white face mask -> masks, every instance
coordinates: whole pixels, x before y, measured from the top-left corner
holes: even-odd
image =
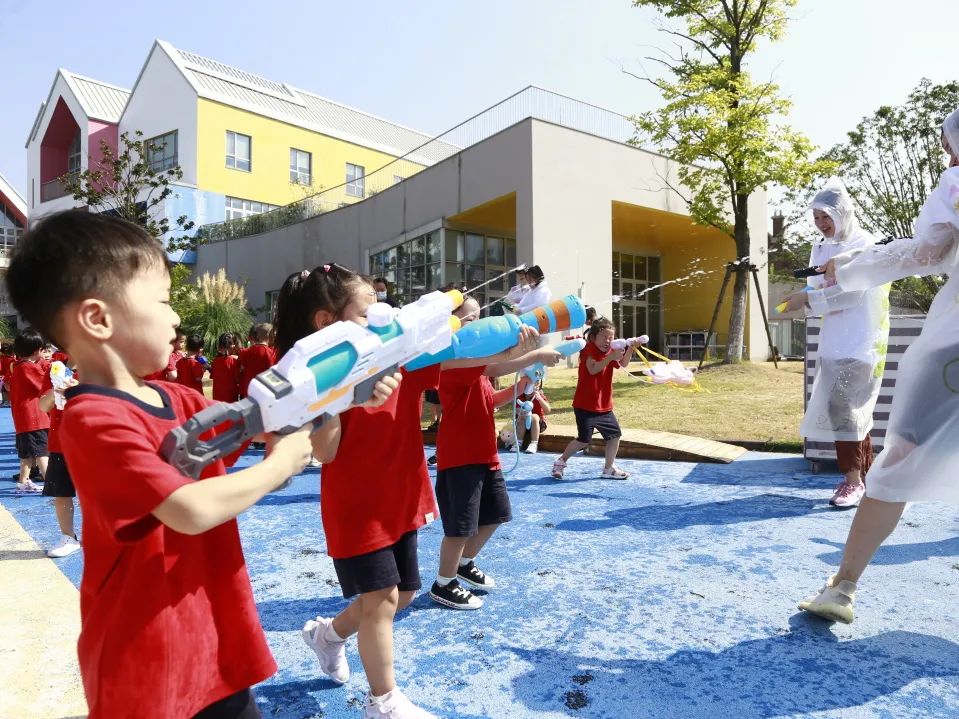
[[[387,292],[385,291],[378,291],[377,290],[376,295],[377,300],[381,301],[387,299]]]

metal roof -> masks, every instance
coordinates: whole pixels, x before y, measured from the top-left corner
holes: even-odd
[[[116,86],[86,77],[61,69],[60,71],[73,91],[89,119],[99,120],[113,124],[118,123],[130,95],[130,91]]]
[[[283,83],[272,81],[220,62],[178,49],[162,40],[157,44],[168,54],[200,96],[286,122],[395,156],[408,155],[408,159],[421,165],[431,165],[459,151],[459,147],[435,140],[430,136]]]

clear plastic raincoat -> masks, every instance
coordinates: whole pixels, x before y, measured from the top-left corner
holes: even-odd
[[[801,436],[818,441],[862,441],[872,429],[874,408],[880,391],[888,340],[889,318],[888,286],[851,289],[827,282],[822,275],[808,279],[809,315],[822,315],[822,325],[819,337],[819,359],[811,396],[800,429]],[[826,211],[836,227],[832,238],[823,237],[812,249],[810,266],[820,266],[841,253],[862,250],[875,246],[876,239],[857,224],[851,199],[841,181],[834,176],[814,198],[810,208]]]
[[[849,291],[857,291],[912,275],[948,274],[949,278],[932,303],[920,335],[907,350],[899,364],[895,391],[884,448],[867,475],[867,496],[890,502],[919,501],[945,501],[959,503],[959,166],[944,171],[937,187],[928,198],[916,221],[913,237],[835,257],[838,286]],[[944,134],[959,155],[959,110],[946,119]]]

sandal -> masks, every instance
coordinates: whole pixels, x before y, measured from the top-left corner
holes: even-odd
[[[554,461],[552,468],[552,477],[555,479],[562,479],[567,463],[560,459]]]
[[[612,479],[623,480],[629,477],[629,474],[615,466],[609,469],[604,469],[600,476],[605,479]]]

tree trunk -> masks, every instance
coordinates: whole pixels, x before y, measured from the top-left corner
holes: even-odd
[[[749,258],[750,248],[750,241],[748,225],[748,211],[747,207],[748,195],[736,195],[735,221],[734,230],[738,264],[736,268],[732,305],[724,364],[740,363],[743,358],[743,350],[747,304],[749,288],[749,269],[752,258]]]

